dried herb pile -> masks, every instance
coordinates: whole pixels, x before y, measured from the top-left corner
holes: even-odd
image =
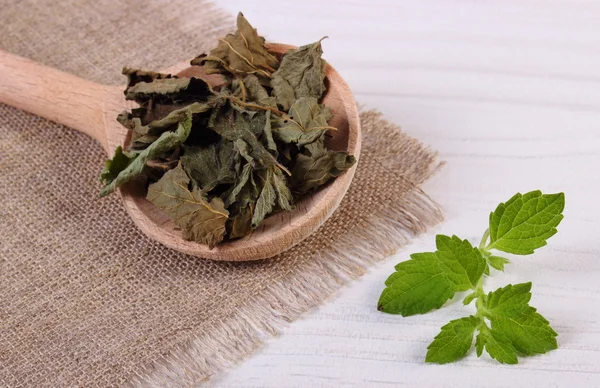
[[[327,124],[332,116],[329,108],[318,102],[326,91],[325,68],[320,41],[287,52],[280,60],[266,50],[265,41],[240,13],[237,20],[237,31],[219,40],[217,48],[190,61],[192,65],[203,66],[206,74],[221,74],[224,84],[213,87],[201,78],[187,78],[136,69],[124,68],[123,73],[129,78],[124,97],[138,102],[139,108],[122,112],[116,119],[132,133],[132,140],[128,151],[118,147],[112,160],[107,161],[100,178],[104,185],[99,196],[110,194],[119,186],[138,176],[145,176],[149,185],[147,199],[163,211],[181,228],[184,238],[206,244],[211,248],[223,240],[239,238],[249,234],[267,217],[275,212],[293,210],[295,201],[341,174],[355,163],[355,158],[345,152],[329,150],[324,143],[327,132],[335,129]]]

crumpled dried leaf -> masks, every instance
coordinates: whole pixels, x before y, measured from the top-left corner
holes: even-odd
[[[127,99],[136,101],[140,107],[121,113],[116,119],[131,132],[131,142],[127,151],[119,147],[101,173],[102,197],[136,176],[143,176],[151,184],[147,197],[166,213],[182,230],[184,237],[213,246],[225,238],[241,238],[248,235],[267,217],[278,211],[293,209],[294,200],[336,177],[355,163],[355,159],[343,152],[334,152],[327,149],[323,140],[327,130],[336,130],[327,124],[332,115],[328,107],[318,103],[326,89],[325,70],[320,41],[286,53],[280,66],[278,59],[267,51],[264,38],[258,35],[243,16],[238,14],[238,31],[220,40],[217,48],[193,60],[191,64],[204,66],[207,73],[220,73],[222,77],[213,90],[204,80],[129,68],[122,69],[128,79],[125,94]]]
[[[264,129],[259,125],[253,126],[253,118],[246,115],[233,109],[229,105],[225,105],[218,109],[214,109],[208,123],[208,127],[212,129],[217,133],[227,140],[232,141],[238,150],[251,164],[260,166],[266,168],[278,164],[275,158],[258,139],[254,132]]]
[[[282,210],[293,210],[292,201],[293,201],[291,193],[287,185],[284,175],[278,167],[274,166],[261,174],[260,178],[263,182],[261,192],[258,198],[252,219],[252,228],[256,228],[265,218],[276,210],[276,205]]]
[[[143,70],[139,69],[124,67],[122,70],[122,74],[127,76],[128,80],[126,90],[124,93],[126,93],[127,89],[135,85],[140,82],[151,82],[157,79],[163,79],[170,78],[174,77],[170,74],[161,73],[157,72]]]
[[[235,215],[230,214],[230,222],[228,238],[232,239],[244,237],[252,232],[252,224],[253,208],[252,204],[245,207],[240,209]]]
[[[205,101],[207,97],[213,93],[212,89],[204,79],[194,77],[189,78],[173,78],[157,79],[150,82],[139,82],[132,86],[126,89],[125,94],[127,100],[134,100],[141,103],[154,98],[162,102],[166,100],[176,101]]]
[[[269,151],[273,155],[276,157],[278,156],[278,152],[277,145],[274,140],[273,136],[271,120],[271,111],[267,111],[265,114],[265,123],[262,135],[260,139],[262,143]]]
[[[152,143],[157,140],[159,136],[147,135],[140,135],[134,132],[132,135],[131,143],[129,147],[129,151],[139,151],[144,149],[148,147]]]
[[[236,154],[232,142],[223,139],[223,141],[211,144],[205,147],[190,147],[184,146],[184,152],[181,158],[181,163],[186,173],[192,180],[195,186],[200,188],[203,193],[207,193],[214,189],[217,185],[234,183],[236,174],[235,172]]]
[[[254,169],[250,164],[246,164],[242,169],[242,171],[236,178],[233,187],[223,195],[225,206],[229,208],[231,205],[236,204],[241,208],[246,207],[253,202],[255,202],[259,195],[259,190],[253,176]]]
[[[313,97],[317,99],[321,98],[326,89],[325,82],[325,61],[321,58],[322,52],[321,42],[324,38],[317,42],[294,49],[288,51],[283,57],[279,69],[273,73],[270,84],[273,89],[273,94],[276,98],[278,104],[287,112],[295,101],[303,97]]]
[[[259,79],[254,75],[250,74],[243,79],[236,79],[232,81],[232,94],[243,102],[250,101],[265,106],[276,107],[277,103],[275,97],[270,96],[266,89],[261,84]]]
[[[340,175],[356,163],[356,159],[346,152],[328,150],[325,146],[322,138],[305,146],[304,150],[296,156],[295,162],[292,170],[291,183],[292,190],[296,193],[303,194],[313,190],[323,185],[333,178]]]
[[[160,174],[176,167],[179,163],[182,151],[182,147],[177,147],[177,148],[165,156],[157,159],[149,160],[146,162],[146,166],[154,170],[154,175],[159,174],[157,181],[162,174]]]
[[[195,102],[186,106],[186,107],[174,110],[164,117],[150,122],[146,125],[142,124],[141,118],[133,116],[130,112],[124,111],[117,116],[117,121],[127,128],[140,135],[145,135],[156,136],[168,130],[172,129],[175,125],[184,120],[188,114],[195,114],[207,112],[212,108],[212,103],[208,102]]]
[[[262,177],[262,188],[259,196],[257,200],[255,210],[252,219],[252,228],[255,229],[267,216],[269,214],[273,212],[277,197],[277,195],[272,182],[269,178],[270,174],[270,170],[266,177]]]
[[[293,143],[301,146],[312,143],[318,139],[328,130],[337,130],[326,123],[332,116],[330,109],[326,106],[318,103],[317,99],[313,97],[302,97],[295,102],[291,107],[289,111],[289,116],[278,117],[274,118],[272,128],[273,134],[276,139],[285,143]]]
[[[220,73],[230,73],[235,76],[240,77],[244,77],[249,74],[254,74],[264,80],[264,84],[268,84],[268,80],[273,72],[278,68],[279,63],[276,57],[269,53],[264,45],[265,41],[249,23],[240,11],[237,17],[237,31],[233,34],[229,34],[224,38],[219,40],[218,46],[214,49],[210,51],[209,55],[202,55],[191,61],[191,65],[199,65],[204,66],[207,74]]]
[[[104,168],[101,172],[100,179],[101,182],[110,182],[116,179],[120,172],[126,169],[133,161],[137,157],[137,153],[125,152],[123,151],[121,146],[118,146],[115,150],[114,154],[113,159],[106,161]]]
[[[175,168],[166,172],[160,180],[148,187],[147,199],[167,214],[182,230],[184,238],[209,245],[210,250],[225,237],[226,223],[229,214],[220,198],[214,197],[209,203],[199,188],[189,191],[190,179],[180,165]]]
[[[114,163],[114,159],[108,162],[105,166],[109,166],[110,173],[102,174],[101,178],[105,185],[100,192],[100,197],[106,196],[115,190],[119,186],[129,181],[143,172],[146,162],[159,157],[181,145],[186,139],[191,131],[192,121],[191,115],[188,115],[184,121],[178,124],[178,129],[174,132],[165,132],[154,142],[143,151],[139,151],[129,156],[132,159],[126,164],[122,162],[122,152],[119,146],[115,152],[115,157],[117,157],[117,163]]]
[[[273,167],[270,171],[271,173],[270,178],[277,195],[277,200],[278,210],[290,211],[294,209],[293,203],[293,199],[292,194],[290,190],[285,176],[281,169],[277,167]]]

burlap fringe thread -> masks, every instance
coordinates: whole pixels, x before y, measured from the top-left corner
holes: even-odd
[[[403,246],[415,235],[440,222],[443,218],[440,207],[413,183],[409,183],[414,187],[383,211],[376,213],[352,233],[348,233],[337,241],[326,254],[315,252],[320,260],[313,260],[298,271],[299,276],[289,283],[268,286],[259,297],[249,300],[233,314],[212,327],[211,334],[198,336],[188,345],[179,347],[169,355],[158,361],[144,373],[136,373],[132,386],[154,387],[191,386],[208,379],[218,372],[231,367],[251,354],[268,338],[279,335],[284,327],[315,306],[320,304],[347,282],[364,274],[370,266],[395,252],[398,246]],[[386,143],[393,149],[406,149],[423,148],[419,141],[400,132],[395,132]],[[386,159],[386,164],[399,167],[403,157],[400,153],[394,160]],[[428,177],[441,167],[443,163],[431,163]],[[423,149],[431,156],[431,160],[435,160],[435,155],[431,150]],[[379,118],[380,114],[375,112],[366,112],[374,118]],[[360,246],[355,241],[362,241]]]

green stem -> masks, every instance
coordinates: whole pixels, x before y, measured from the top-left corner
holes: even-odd
[[[482,276],[475,287],[474,291],[477,296],[475,305],[477,310],[475,316],[479,318],[483,321],[483,317],[486,315],[485,300],[486,296],[483,287],[483,276]]]
[[[489,227],[484,233],[484,234],[479,245],[479,249],[483,251],[487,250],[486,249],[486,244],[488,239],[490,235],[490,232]]]

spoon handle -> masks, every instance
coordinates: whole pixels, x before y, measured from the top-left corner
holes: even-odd
[[[107,138],[105,122],[104,104],[107,99],[110,88],[40,64],[28,59],[0,50],[0,102],[10,105],[75,129],[88,135],[100,142],[102,146],[106,149]]]

